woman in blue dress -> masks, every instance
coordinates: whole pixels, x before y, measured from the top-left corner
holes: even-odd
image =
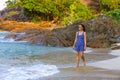
[[[74,40],[73,48],[76,52],[76,65],[77,63],[76,67],[78,68],[79,66],[80,56],[82,59],[85,67],[86,65],[86,61],[84,56],[84,52],[86,49],[86,37],[85,26],[81,24],[82,25],[78,25],[79,30],[80,31],[76,32],[75,42]]]

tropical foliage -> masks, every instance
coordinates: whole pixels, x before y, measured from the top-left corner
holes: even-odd
[[[109,11],[110,10],[119,9],[120,7],[120,0],[100,0],[100,4],[102,9]]]
[[[114,18],[118,20],[120,20],[120,9],[115,9],[115,10],[107,12],[106,15],[112,16]]]
[[[87,19],[91,18],[91,13],[89,9],[82,4],[81,4],[79,0],[9,0],[5,3],[7,3],[7,7],[10,8],[17,6],[21,7],[25,15],[29,17],[33,17],[32,18],[37,20],[36,17],[37,16],[38,18],[38,16],[43,20],[52,20],[57,17],[61,20],[65,21],[63,19],[71,18],[71,21],[73,21],[80,18],[81,19]]]
[[[91,12],[86,6],[82,4],[78,1],[74,1],[76,2],[72,2],[74,3],[70,5],[70,7],[69,11],[70,11],[68,16],[64,18],[64,24],[69,24],[67,23],[74,22],[76,20],[80,19],[87,20],[92,18],[93,16]]]
[[[57,19],[60,23],[65,24],[69,24],[70,22],[74,22],[74,21],[79,19],[86,20],[93,18],[95,15],[91,13],[91,10],[87,7],[81,3],[80,4],[80,0],[8,0],[6,3],[8,8],[20,7],[25,16],[29,18],[31,21],[35,22],[40,20],[44,20],[51,21],[55,19]],[[120,0],[99,0],[100,3],[101,13],[102,11],[106,13],[106,15],[112,16],[118,18],[116,19],[120,19],[120,15],[119,11],[120,5]]]

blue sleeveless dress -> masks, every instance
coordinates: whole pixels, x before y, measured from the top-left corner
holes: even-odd
[[[84,50],[84,44],[85,46],[84,39],[84,31],[83,33],[79,35],[79,31],[77,35],[77,40],[75,44],[74,50],[78,52],[83,52]]]

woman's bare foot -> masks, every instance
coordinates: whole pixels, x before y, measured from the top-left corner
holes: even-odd
[[[84,66],[86,66],[86,62],[84,62]]]
[[[79,68],[79,66],[74,67],[77,68]]]

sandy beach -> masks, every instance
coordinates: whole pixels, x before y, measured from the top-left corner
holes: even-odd
[[[31,55],[31,60],[39,59],[43,60],[41,61],[47,64],[51,64],[49,65],[53,64],[57,66],[60,72],[51,76],[39,78],[38,80],[120,80],[120,70],[114,69],[113,67],[115,66],[111,67],[111,65],[115,63],[111,61],[113,60],[111,59],[116,59],[118,60],[116,55],[110,54],[114,52],[110,49],[89,49],[88,52],[86,50],[85,55],[87,62],[87,66],[85,67],[84,68],[81,60],[80,62],[80,66],[77,70],[75,67],[75,53],[70,49],[72,48],[67,48],[67,49],[59,51],[55,51],[51,53],[47,53],[46,55],[38,56],[40,55],[32,56]],[[120,62],[118,61],[115,64]],[[103,64],[106,63],[107,63],[108,61],[108,64]],[[107,67],[105,66],[109,66],[109,68]],[[104,67],[101,67],[102,65]],[[100,64],[101,66],[99,66]]]

